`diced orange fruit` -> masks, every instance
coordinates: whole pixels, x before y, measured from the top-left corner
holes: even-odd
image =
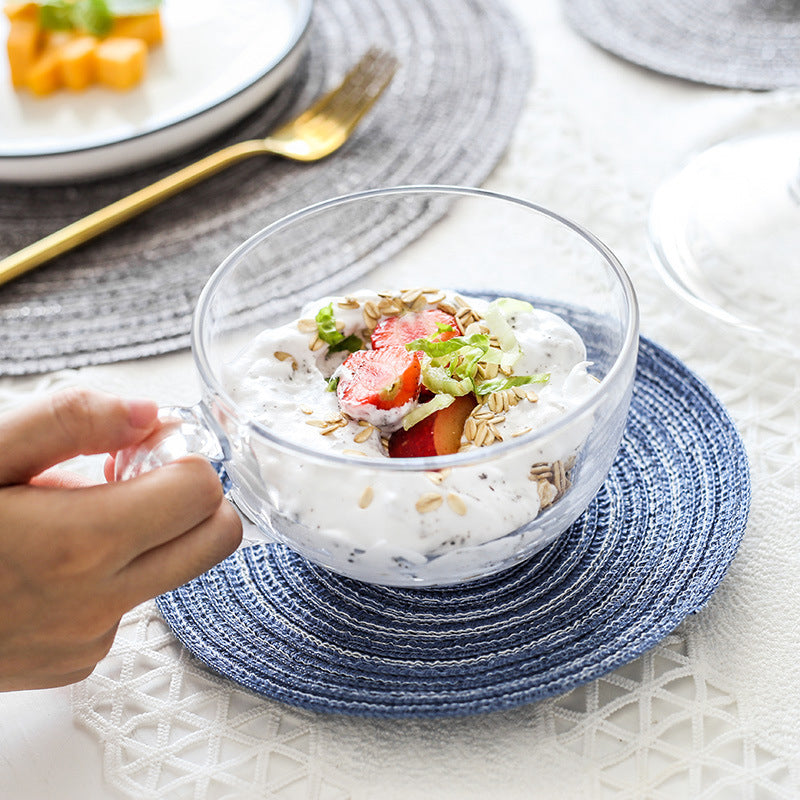
[[[127,90],[142,80],[145,73],[147,57],[147,46],[142,40],[126,37],[110,36],[99,43],[95,51],[95,72],[98,82],[118,90]]]
[[[26,85],[29,90],[35,94],[41,96],[50,94],[60,87],[60,68],[57,54],[53,52],[46,52],[38,57],[27,73]]]
[[[122,16],[115,18],[110,35],[141,39],[151,46],[163,42],[163,31],[159,11],[154,11],[149,13],[133,16]]]
[[[63,86],[71,90],[78,91],[85,89],[95,81],[95,52],[98,46],[98,40],[92,36],[86,35],[71,38],[62,48],[60,61],[61,73],[61,78]]]
[[[12,2],[6,3],[3,10],[8,19],[12,21],[20,19],[30,20],[34,21],[38,19],[38,4],[35,2]]]
[[[12,84],[16,89],[25,86],[28,73],[32,66],[36,62],[42,38],[41,31],[36,21],[18,18],[11,21],[7,44],[7,51],[10,69]]]
[[[16,88],[27,88],[36,95],[46,95],[62,87],[77,91],[84,89],[96,82],[117,90],[128,90],[143,80],[147,68],[148,46],[160,43],[164,37],[159,10],[142,15],[117,17],[110,35],[101,39],[79,32],[44,32],[39,25],[38,6],[35,2],[10,2],[2,9],[10,21],[7,49],[12,85]]]
[[[50,94],[61,86],[61,49],[70,38],[69,34],[61,32],[54,32],[47,35],[45,46],[28,70],[26,78],[26,85],[33,93],[41,96]]]

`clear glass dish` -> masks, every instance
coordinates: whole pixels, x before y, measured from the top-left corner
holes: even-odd
[[[652,199],[649,218],[649,239],[653,261],[666,283],[690,304],[740,330],[767,349],[797,357],[800,352],[800,315],[796,314],[800,296],[800,107],[795,96],[784,97],[731,125],[716,141],[694,154],[658,187]]]
[[[223,465],[231,482],[229,497],[266,539],[283,543],[311,561],[355,579],[384,585],[425,586],[457,584],[508,568],[553,542],[587,507],[603,481],[617,453],[630,401],[638,347],[638,309],[633,287],[621,264],[599,240],[576,224],[535,204],[483,190],[457,187],[413,186],[371,190],[322,202],[277,221],[249,239],[219,266],[200,296],[193,323],[192,348],[203,394],[195,408],[167,411],[176,420],[164,437],[118,457],[118,476],[128,478],[187,452],[200,452]],[[469,297],[517,297],[560,314],[582,335],[599,388],[571,412],[535,432],[453,455],[418,458],[366,458],[328,452],[292,440],[261,424],[235,403],[226,384],[226,368],[258,332],[296,319],[305,301],[361,289],[398,290],[416,286],[456,290]],[[530,471],[566,443],[577,452],[557,501],[530,514],[525,500],[538,490]],[[288,297],[280,293],[280,276],[288,270],[304,270],[309,277],[308,289]],[[382,236],[381,221],[398,215],[410,221],[400,236]],[[413,222],[432,210],[442,218],[420,238]],[[455,489],[468,498],[468,512],[456,513],[445,498]],[[320,263],[339,267],[334,279],[315,281]],[[441,494],[434,510],[417,511],[419,497]],[[368,488],[371,503],[359,502]]]

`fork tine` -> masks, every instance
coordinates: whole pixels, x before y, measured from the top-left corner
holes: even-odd
[[[398,65],[397,58],[376,48],[371,48],[365,55],[356,67],[349,75],[344,90],[339,92],[333,97],[326,111],[330,115],[339,118],[340,122],[350,127],[355,125],[374,104],[393,78]]]
[[[278,136],[286,130],[320,116],[330,116],[340,118],[338,121],[351,129],[375,103],[391,80],[398,66],[397,59],[392,55],[377,48],[370,48],[353,68],[348,72],[340,85],[320,98],[300,115],[273,132],[273,136]]]

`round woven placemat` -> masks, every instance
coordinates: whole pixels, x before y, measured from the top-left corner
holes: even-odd
[[[800,4],[795,0],[662,0],[563,0],[567,18],[582,35],[612,53],[637,64],[670,75],[698,82],[732,88],[769,89],[800,86]]]
[[[262,109],[213,141],[179,159],[134,174],[76,186],[0,187],[0,253],[8,254],[210,152],[235,141],[262,136],[335,84],[367,48],[375,44],[396,54],[401,65],[391,85],[343,149],[326,161],[305,165],[269,157],[248,160],[187,191],[104,236],[0,288],[0,375],[26,374],[159,354],[187,346],[192,311],[197,297],[209,275],[236,246],[270,222],[314,202],[354,190],[409,183],[480,185],[500,158],[510,138],[529,83],[529,52],[514,18],[495,0],[317,0],[309,33],[308,53],[296,75]],[[397,236],[405,242],[434,222],[443,210],[421,207],[414,219],[403,218],[385,226],[387,238]],[[309,275],[280,276],[282,294],[305,285]],[[349,247],[344,231],[341,252]]]
[[[281,545],[244,548],[196,580],[158,599],[158,605],[171,629],[190,652],[215,671],[264,696],[313,710],[373,716],[450,716],[505,709],[567,691],[636,658],[705,604],[733,559],[746,525],[750,494],[749,473],[743,445],[726,411],[703,383],[670,354],[643,339],[629,421],[618,456],[603,487],[583,516],[550,547],[509,571],[462,586],[420,591],[361,584],[312,565]]]

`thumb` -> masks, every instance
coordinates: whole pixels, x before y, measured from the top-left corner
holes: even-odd
[[[147,400],[127,400],[88,389],[75,388],[61,391],[34,401],[30,404],[0,416],[0,486],[25,483],[43,471],[69,458],[118,450],[143,440],[157,425],[157,403]]]

